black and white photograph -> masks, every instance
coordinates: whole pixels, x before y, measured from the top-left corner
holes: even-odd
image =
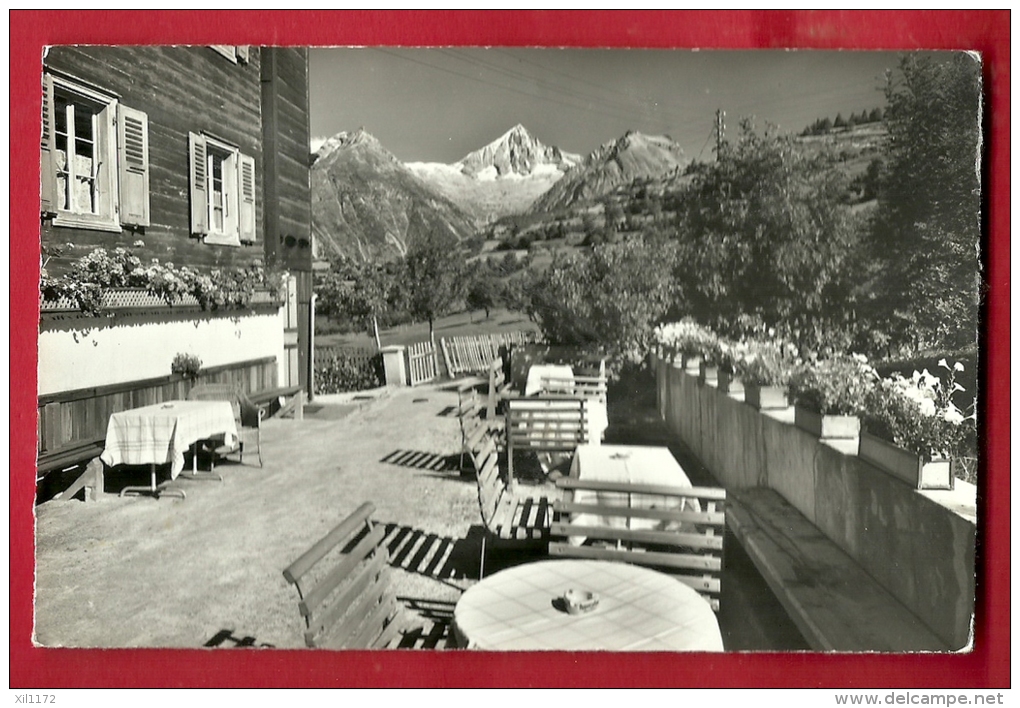
[[[711,652],[966,653],[974,650],[979,497],[985,469],[981,452],[984,114],[983,58],[978,52],[577,48],[62,44],[47,47],[41,64],[40,243],[33,645],[43,648],[495,652]]]

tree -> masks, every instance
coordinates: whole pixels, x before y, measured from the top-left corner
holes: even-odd
[[[465,264],[456,239],[452,234],[433,230],[410,246],[404,260],[403,281],[408,307],[412,315],[428,320],[430,339],[434,339],[434,319],[448,313],[453,305],[463,294],[464,286]]]
[[[824,346],[834,330],[845,329],[853,318],[858,268],[855,253],[861,229],[845,202],[848,186],[845,170],[833,169],[837,157],[826,149],[811,154],[798,149],[791,137],[778,135],[772,125],[759,134],[746,118],[724,161],[714,163],[694,176],[684,199],[678,227],[683,236],[678,260],[679,310],[724,332],[745,316],[755,317],[812,347]]]
[[[674,247],[646,244],[640,238],[623,243],[596,247],[584,252],[558,252],[549,267],[542,273],[523,280],[517,287],[523,294],[529,316],[539,324],[548,341],[553,344],[579,346],[598,350],[611,356],[637,361],[645,355],[653,327],[662,320],[674,300],[673,263]]]
[[[483,308],[487,321],[490,317],[490,311],[502,301],[502,286],[497,272],[489,266],[480,263],[476,265],[467,288],[465,299],[468,307],[475,310]]]
[[[979,62],[961,51],[946,57],[913,53],[902,58],[898,76],[887,76],[885,121],[890,135],[890,156],[882,184],[871,241],[882,265],[875,316],[884,320],[894,338],[913,348],[956,348],[976,342],[979,288],[980,186],[979,172],[981,87]]]

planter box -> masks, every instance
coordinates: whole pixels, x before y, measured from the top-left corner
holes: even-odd
[[[952,490],[955,484],[955,461],[942,459],[923,464],[918,456],[887,441],[863,431],[860,434],[859,457],[891,475],[908,483],[916,489],[931,489]]]
[[[698,375],[699,373],[702,362],[702,357],[697,355],[682,354],[683,363],[683,367],[686,372],[691,374]]]
[[[784,409],[789,407],[786,389],[782,387],[768,386],[764,387],[752,384],[744,383],[745,402],[759,410],[763,410]]]
[[[710,365],[703,361],[699,365],[699,382],[703,384],[717,385],[718,377],[718,366]]]
[[[821,439],[854,439],[860,435],[860,421],[857,416],[837,415],[824,415],[800,406],[795,406],[795,425]]]
[[[718,389],[724,393],[729,393],[740,394],[744,393],[744,386],[740,379],[731,372],[719,370],[718,375]]]

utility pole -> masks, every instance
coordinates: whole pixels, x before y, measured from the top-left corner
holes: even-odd
[[[725,116],[725,112],[720,109],[717,109],[716,114],[716,149],[717,161],[721,160],[721,154],[724,136],[725,126],[724,122]]]

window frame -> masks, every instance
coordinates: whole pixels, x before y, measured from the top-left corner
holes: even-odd
[[[240,214],[240,152],[238,147],[216,138],[206,133],[202,133],[205,141],[207,185],[206,208],[208,232],[204,236],[204,243],[218,245],[241,246],[239,212]],[[216,230],[213,215],[215,206],[213,198],[213,162],[218,157],[222,162],[223,224],[223,229]]]
[[[54,73],[49,73],[55,102],[58,94],[65,96],[73,107],[86,105],[92,108],[93,136],[93,160],[99,162],[96,168],[95,185],[99,205],[98,214],[63,208],[65,195],[72,202],[73,183],[66,186],[67,193],[56,192],[59,205],[54,205],[53,225],[59,227],[80,228],[116,232],[122,232],[119,216],[118,164],[116,118],[119,99],[115,96],[97,90]],[[65,162],[69,176],[73,176],[73,130],[68,126],[67,143],[65,147]],[[57,174],[56,151],[56,141],[54,136],[54,181]],[[51,118],[55,137],[57,115],[52,115]]]

